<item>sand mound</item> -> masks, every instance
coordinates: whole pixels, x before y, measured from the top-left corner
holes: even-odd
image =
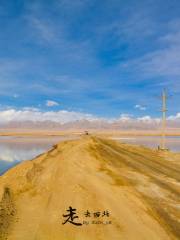
[[[17,240],[94,240],[131,240],[156,240],[177,239],[180,234],[180,227],[178,221],[180,216],[179,207],[179,183],[180,177],[178,160],[180,160],[178,153],[175,155],[171,154],[164,156],[155,151],[142,147],[138,147],[109,140],[93,137],[86,136],[79,140],[68,141],[58,144],[50,151],[41,155],[32,161],[26,161],[11,169],[0,178],[0,239]],[[69,222],[62,224],[69,217],[62,217],[68,213],[69,207],[76,208],[75,214],[80,218],[71,218],[72,222],[81,223],[81,226],[77,226]]]

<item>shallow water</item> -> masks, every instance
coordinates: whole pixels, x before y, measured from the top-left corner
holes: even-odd
[[[139,137],[113,137],[112,139],[127,143],[132,144],[140,145],[145,146],[152,148],[156,148],[157,149],[161,142],[161,138],[158,136],[151,136],[147,137],[141,136],[137,136]],[[169,136],[167,137],[166,138],[166,147],[170,150],[174,152],[180,152],[180,136],[172,136],[174,137]]]
[[[1,175],[10,168],[15,165],[22,161],[26,160],[30,160],[34,158],[40,154],[47,151],[52,148],[52,146],[61,141],[68,140],[68,139],[72,139],[75,137],[55,137],[57,136],[49,137],[45,137],[41,138],[37,137],[17,137],[5,136],[1,136],[0,139],[0,175]]]
[[[22,161],[26,160],[30,160],[52,148],[53,145],[61,141],[72,139],[77,139],[77,137],[63,137],[57,136],[47,137],[18,137],[4,136],[0,136],[0,175],[1,175],[10,168],[15,165]],[[156,148],[160,143],[160,137],[114,137],[113,139],[123,142],[133,144],[141,145],[146,146],[152,148]],[[180,152],[180,137],[167,137],[167,146],[171,151]]]

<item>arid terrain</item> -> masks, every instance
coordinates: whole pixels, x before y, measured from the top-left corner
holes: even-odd
[[[107,137],[120,136],[160,136],[162,135],[161,131],[156,130],[152,131],[144,130],[146,131],[139,130],[123,131],[115,130],[113,131],[112,129],[108,130],[104,130],[88,129],[72,129],[64,131],[60,130],[52,130],[46,129],[41,130],[33,129],[23,129],[25,130],[19,129],[14,130],[10,129],[0,129],[0,136],[4,136],[25,137],[25,136],[32,137],[38,137],[57,136],[78,136],[83,134],[85,130],[89,130],[89,132],[95,135]],[[178,129],[174,130],[166,131],[166,135],[169,136],[180,136],[180,130]]]
[[[84,136],[79,139],[66,141],[56,144],[53,149],[48,152],[43,154],[32,160],[23,162],[10,170],[0,177],[0,240],[137,240],[178,240],[180,237],[180,224],[178,220],[180,219],[180,153],[160,152],[143,147],[130,145],[107,139],[94,136]],[[66,214],[70,206],[76,209],[76,216],[80,217],[71,220],[76,223],[83,223],[80,227],[69,222],[62,224],[66,218],[62,216]],[[99,212],[108,211],[109,216],[96,216],[92,213]],[[88,209],[90,216],[85,215]]]

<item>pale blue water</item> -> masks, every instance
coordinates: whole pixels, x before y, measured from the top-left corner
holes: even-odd
[[[132,144],[140,145],[145,146],[152,148],[157,148],[159,144],[160,146],[161,138],[158,136],[150,136],[148,137],[141,136],[137,137],[113,137],[112,139],[127,143]],[[177,136],[173,137],[169,136],[167,137],[166,138],[166,145],[168,149],[174,152],[180,152],[180,136]]]
[[[13,166],[24,160],[30,160],[52,148],[53,145],[61,141],[69,139],[72,139],[72,137],[46,137],[41,138],[19,137],[13,137],[5,136],[1,137],[0,138],[0,175],[6,171]]]
[[[34,158],[40,154],[52,148],[53,145],[61,141],[69,139],[72,139],[72,137],[54,137],[40,138],[20,137],[0,137],[0,175],[6,171],[13,166],[24,160],[30,160]],[[112,138],[122,142],[146,146],[152,148],[157,148],[157,147],[160,143],[160,138],[158,137],[116,137]],[[180,152],[180,137],[168,137],[167,140],[167,146],[171,151]],[[78,137],[73,137],[76,138]]]

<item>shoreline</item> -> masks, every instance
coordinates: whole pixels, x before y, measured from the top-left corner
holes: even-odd
[[[14,144],[15,143],[27,144],[34,143],[50,143],[55,144],[55,143],[67,141],[72,140],[77,140],[86,135],[83,134],[85,133],[62,133],[58,134],[58,133],[47,132],[43,133],[38,132],[28,133],[30,132],[20,133],[11,132],[7,134],[1,134],[0,132],[0,143]],[[116,135],[110,134],[91,134],[90,132],[89,136],[96,136],[101,138],[105,138],[111,140],[134,146],[140,146],[155,150],[157,149],[160,142],[161,136],[156,134],[157,135],[125,135],[121,135],[117,133]],[[180,153],[179,145],[180,141],[180,136],[178,135],[172,135],[172,134],[166,136],[166,140],[169,148],[168,152],[176,153]]]
[[[14,131],[10,130],[0,130],[0,136],[3,137],[8,137],[6,136],[13,137],[28,137],[26,136],[33,137],[60,137],[75,136],[79,136],[84,135],[85,130],[80,130],[74,131],[76,130],[68,131],[58,131],[60,130],[55,131],[41,130],[43,131],[31,130],[24,130],[26,131],[18,130]],[[89,133],[95,135],[105,137],[147,137],[152,137],[156,136],[159,137],[161,136],[161,132],[157,131],[102,131],[88,130]],[[166,134],[166,136],[179,137],[180,135],[180,131],[178,132],[171,131],[167,131]]]

